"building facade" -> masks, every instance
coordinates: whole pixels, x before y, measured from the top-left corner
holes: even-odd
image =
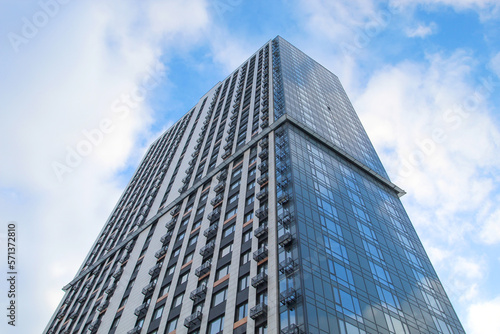
[[[465,333],[399,199],[405,193],[391,182],[337,77],[282,38],[278,37],[267,43],[223,81],[218,83],[180,120],[152,144],[76,276],[65,288],[65,295],[44,333],[127,333],[131,334],[186,333],[318,333],[365,334]]]

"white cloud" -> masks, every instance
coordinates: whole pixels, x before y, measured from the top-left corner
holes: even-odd
[[[407,36],[412,38],[415,37],[424,38],[435,33],[437,28],[437,25],[433,22],[428,25],[420,24],[413,28],[408,28],[406,31]]]
[[[27,333],[41,332],[62,296],[61,288],[72,279],[124,187],[115,174],[129,164],[136,165],[144,149],[139,143],[151,138],[149,133],[153,112],[148,104],[148,89],[143,97],[144,80],[151,75],[157,75],[157,80],[167,80],[164,75],[166,69],[158,65],[163,52],[174,47],[189,49],[203,34],[210,21],[206,1],[189,1],[114,1],[103,3],[69,2],[26,44],[20,45],[18,54],[8,45],[2,45],[2,53],[0,95],[2,102],[2,120],[0,127],[4,139],[0,143],[0,155],[4,157],[0,175],[1,193],[0,209],[6,219],[17,221],[19,226],[20,285],[21,295],[20,314],[37,314],[31,321],[20,321],[18,330]],[[63,183],[59,182],[51,166],[53,160],[64,164],[68,152],[89,141],[83,132],[98,129],[103,118],[113,121],[113,130],[99,138],[98,143],[91,146],[91,150],[71,172],[63,175]],[[23,7],[11,15],[12,29],[19,32],[23,16],[31,17],[39,8],[35,1],[31,8]],[[131,104],[125,117],[113,111],[113,104],[119,104],[122,108],[129,99]]]
[[[443,6],[447,6],[452,8],[457,11],[469,10],[473,10],[477,12],[481,19],[491,19],[497,17],[500,8],[498,1],[494,0],[391,0],[390,3],[394,7],[402,9],[413,8],[417,6],[421,6],[427,10],[436,10]]]
[[[492,212],[489,216],[485,218],[480,228],[480,232],[479,234],[480,238],[484,243],[489,244],[496,244],[500,242],[500,209],[495,210],[497,211]]]
[[[471,305],[468,311],[467,322],[469,329],[468,333],[471,334],[500,333],[500,317],[498,316],[500,313],[500,297],[496,297],[496,298],[486,301],[475,303]]]

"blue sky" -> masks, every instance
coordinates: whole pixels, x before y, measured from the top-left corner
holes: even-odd
[[[495,0],[312,0],[254,1],[232,0],[163,0],[87,2],[46,0],[40,1],[0,1],[0,99],[1,103],[0,180],[1,244],[5,244],[6,222],[17,221],[19,232],[19,326],[14,331],[1,322],[1,333],[41,333],[62,296],[61,287],[71,281],[150,142],[190,109],[202,95],[231,72],[264,43],[279,34],[339,76],[392,180],[409,193],[402,200],[413,222],[468,334],[500,333],[500,207],[500,153],[500,7]],[[76,160],[71,152],[83,147],[92,133],[96,137],[84,156]],[[70,159],[72,167],[59,172],[54,168]],[[128,102],[127,114],[116,112]],[[152,76],[154,85],[144,84]]]

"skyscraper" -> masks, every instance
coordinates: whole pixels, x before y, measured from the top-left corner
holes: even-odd
[[[279,36],[267,43],[223,81],[218,83],[181,119],[152,144],[76,276],[64,289],[66,294],[46,329],[46,333],[239,333],[340,333],[345,334],[378,333],[465,333],[399,199],[405,193],[390,181],[353,108],[337,77]]]

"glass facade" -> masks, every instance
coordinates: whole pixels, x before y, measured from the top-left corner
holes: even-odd
[[[224,80],[216,85],[178,122],[153,143],[89,253],[76,277],[65,287],[66,293],[44,333],[100,333],[155,334],[236,333],[333,333],[350,334],[373,333],[401,334],[428,333],[463,333],[460,323],[398,198],[403,192],[390,182],[349,101],[336,77],[283,39],[278,37],[267,43]]]

